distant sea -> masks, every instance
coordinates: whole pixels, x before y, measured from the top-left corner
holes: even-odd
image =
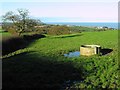
[[[112,23],[114,22],[49,22],[46,24],[52,24],[65,25],[69,25],[82,26],[95,27],[101,27],[105,26],[109,28],[113,28],[118,29],[118,23],[116,22]]]

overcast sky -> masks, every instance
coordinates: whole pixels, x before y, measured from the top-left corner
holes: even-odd
[[[4,0],[4,2],[0,1],[1,6],[0,9],[0,16],[4,14],[9,11],[16,11],[16,9],[20,8],[24,8],[29,10],[30,14],[30,16],[36,17],[40,18],[43,22],[117,22],[118,20],[118,1],[116,0],[84,0],[84,3],[83,0],[59,0],[55,2],[55,0],[46,0],[37,2],[39,1],[37,0],[30,0],[27,3],[28,0],[25,2],[21,0],[21,2],[18,2],[14,0],[12,0],[9,2],[8,0]]]

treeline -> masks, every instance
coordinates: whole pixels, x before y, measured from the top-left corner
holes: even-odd
[[[29,33],[43,34],[54,35],[62,35],[67,34],[78,33],[85,32],[89,32],[94,31],[92,32],[97,31],[105,31],[105,29],[99,29],[87,27],[79,26],[73,26],[59,25],[51,25],[43,23],[38,23],[40,24],[35,25],[37,26],[31,27],[23,32],[22,31],[23,36],[25,32],[26,34]],[[13,34],[17,34],[16,29],[16,27],[11,23],[4,23],[2,26],[2,27],[4,30],[9,32]]]
[[[43,34],[53,35],[57,35],[70,34],[70,28],[64,25],[46,25],[42,27],[36,27],[36,30],[34,30],[38,33]]]
[[[3,22],[2,25],[2,29],[4,32],[8,32],[12,34],[17,35],[19,34],[19,30],[16,29],[18,29],[13,23],[7,22]],[[36,32],[37,28],[36,30],[35,26],[28,26],[30,27],[25,30],[21,32],[23,33],[20,34],[28,33],[31,32],[29,33],[34,32]],[[44,23],[36,23],[36,26],[46,25]],[[32,24],[33,24],[33,23],[32,22]]]
[[[93,31],[91,32],[98,31],[107,31],[104,29],[99,29],[87,27],[79,26],[74,26],[60,25],[42,25],[44,26],[40,26],[36,27],[35,32],[37,32],[41,34],[55,35],[59,35],[68,34],[77,33],[86,32],[90,32]]]
[[[3,23],[2,24],[2,29],[9,32],[13,34],[18,34],[19,36],[30,33],[41,34],[56,35],[61,35],[65,34],[78,33],[89,31],[103,31],[106,29],[99,29],[87,27],[77,26],[60,25],[49,25],[44,23],[37,19],[31,18],[29,15],[29,11],[25,9],[18,9],[17,12],[19,13],[17,13],[10,11],[6,13],[6,14],[2,16]]]

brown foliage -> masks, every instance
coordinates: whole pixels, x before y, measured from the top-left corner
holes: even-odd
[[[65,26],[53,26],[49,28],[48,33],[48,34],[52,35],[56,35],[69,34],[70,32],[70,31],[69,27]]]

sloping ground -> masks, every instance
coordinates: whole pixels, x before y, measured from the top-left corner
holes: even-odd
[[[2,35],[1,38],[1,42],[0,40],[2,47],[2,55],[5,55],[13,52],[17,50],[22,49],[26,47],[28,46],[26,45],[28,45],[32,42],[37,39],[43,38],[46,36],[38,34],[24,35],[20,36],[13,34],[7,33],[9,32],[5,32],[0,35]]]
[[[7,32],[0,32],[0,41],[4,40],[2,39],[6,39],[12,36],[11,35],[11,34]]]
[[[80,35],[71,35],[63,37],[64,36],[54,37],[50,36],[45,38],[39,39],[29,45],[27,48],[19,50],[4,57],[3,62],[3,88],[49,88],[59,89],[80,88],[116,88],[120,87],[119,85],[118,70],[119,72],[118,63],[118,32],[116,31],[105,31],[101,32],[88,32],[80,33]],[[84,45],[82,44],[97,44],[104,48],[112,49],[113,51],[112,52],[102,56],[94,56],[88,57],[82,56],[74,58],[67,58],[62,55],[70,51],[74,51],[79,50],[80,45]]]

